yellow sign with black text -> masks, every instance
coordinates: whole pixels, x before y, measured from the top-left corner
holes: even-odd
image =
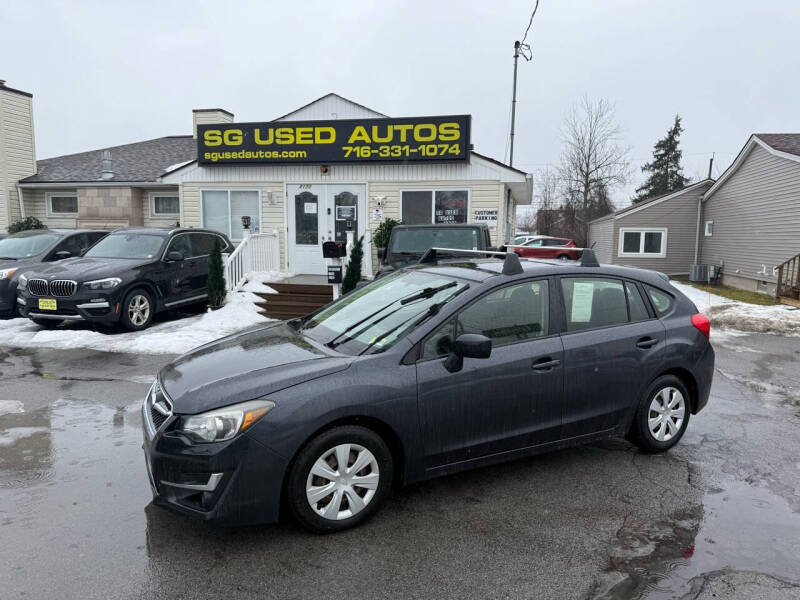
[[[198,163],[203,164],[258,163],[282,164],[299,163],[323,164],[361,162],[469,162],[471,116],[465,115],[398,119],[388,118],[344,120],[197,125]]]

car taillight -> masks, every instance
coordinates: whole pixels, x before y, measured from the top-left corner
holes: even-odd
[[[708,339],[710,335],[710,320],[705,316],[699,313],[692,315],[691,320],[693,326],[701,332]]]

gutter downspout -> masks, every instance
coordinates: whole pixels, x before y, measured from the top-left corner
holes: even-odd
[[[702,194],[698,200],[697,214],[695,247],[694,256],[694,263],[697,264],[699,259],[700,232],[702,206]]]
[[[18,200],[21,218],[22,221],[26,218],[25,214],[23,194],[23,188],[17,184],[18,196]]]

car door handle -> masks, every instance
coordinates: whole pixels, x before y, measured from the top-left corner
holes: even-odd
[[[550,359],[550,357],[540,359],[532,364],[532,369],[538,371],[548,371],[560,365],[560,360],[556,359]]]
[[[658,343],[657,339],[647,337],[639,340],[636,344],[637,347],[641,349],[646,349],[650,348]]]

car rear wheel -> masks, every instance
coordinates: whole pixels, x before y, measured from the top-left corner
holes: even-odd
[[[31,319],[33,323],[45,329],[54,329],[64,321],[56,319]]]
[[[325,533],[339,531],[361,524],[375,513],[386,498],[391,488],[393,473],[393,463],[391,453],[383,439],[370,429],[358,426],[341,426],[325,431],[313,439],[300,451],[290,471],[287,492],[289,506],[295,518],[302,526],[315,533]]]
[[[137,331],[145,329],[149,326],[152,321],[154,310],[154,304],[151,296],[145,289],[135,289],[128,293],[122,305],[122,314],[120,320],[123,327],[129,331]]]
[[[643,451],[654,453],[663,452],[669,449],[679,441],[687,428],[690,416],[690,396],[683,382],[673,375],[665,375],[655,380],[648,389],[640,402],[632,427],[632,439]]]

